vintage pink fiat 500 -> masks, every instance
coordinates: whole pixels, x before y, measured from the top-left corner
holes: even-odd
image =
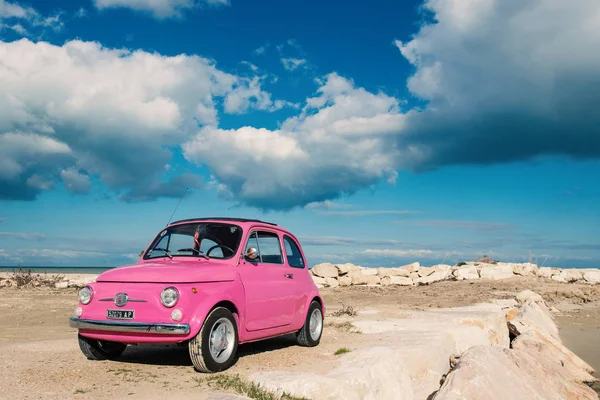
[[[297,239],[287,231],[273,224],[255,220],[224,218],[202,218],[174,222],[161,231],[142,255],[137,264],[113,269],[102,273],[95,282],[84,287],[79,292],[79,304],[69,326],[77,328],[80,348],[87,358],[95,360],[117,358],[129,344],[152,343],[187,343],[194,367],[200,372],[217,372],[229,368],[234,362],[238,344],[294,333],[300,346],[315,346],[320,343],[325,307],[317,289],[309,274],[305,258]]]

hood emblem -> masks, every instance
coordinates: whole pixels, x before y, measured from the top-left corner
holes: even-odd
[[[128,302],[128,295],[125,293],[119,293],[115,296],[114,300],[114,304],[119,307],[121,307],[125,306]]]

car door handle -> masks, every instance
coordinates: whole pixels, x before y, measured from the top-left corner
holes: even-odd
[[[293,279],[294,274],[288,273],[287,273],[283,275],[286,276],[284,277],[291,279]]]

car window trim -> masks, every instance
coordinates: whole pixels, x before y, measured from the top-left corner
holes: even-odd
[[[262,227],[253,227],[249,234],[248,239],[246,243],[246,247],[244,249],[244,253],[246,252],[247,246],[253,234],[256,234],[256,238],[257,248],[259,255],[260,260],[256,263],[271,265],[285,265],[283,258],[284,253],[284,249],[282,249],[281,236],[279,232],[274,230],[266,229]],[[280,250],[281,258],[282,258],[281,263],[276,263],[264,262],[262,259],[262,253],[260,250],[260,242],[258,233],[261,231],[265,233],[274,234],[277,238],[278,245]]]
[[[294,266],[291,265],[288,260],[287,250],[284,251],[286,251],[286,261],[289,267],[294,268],[300,269],[304,269],[306,266],[306,261],[304,256],[299,245],[299,243],[290,236],[287,234],[283,234],[284,248],[285,249],[285,242],[286,238],[296,245],[297,249],[298,249],[300,258],[302,261],[303,265],[302,267]]]

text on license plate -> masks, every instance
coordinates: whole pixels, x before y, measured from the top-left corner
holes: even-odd
[[[134,311],[132,310],[112,310],[108,309],[106,313],[106,317],[109,319],[134,319]]]

